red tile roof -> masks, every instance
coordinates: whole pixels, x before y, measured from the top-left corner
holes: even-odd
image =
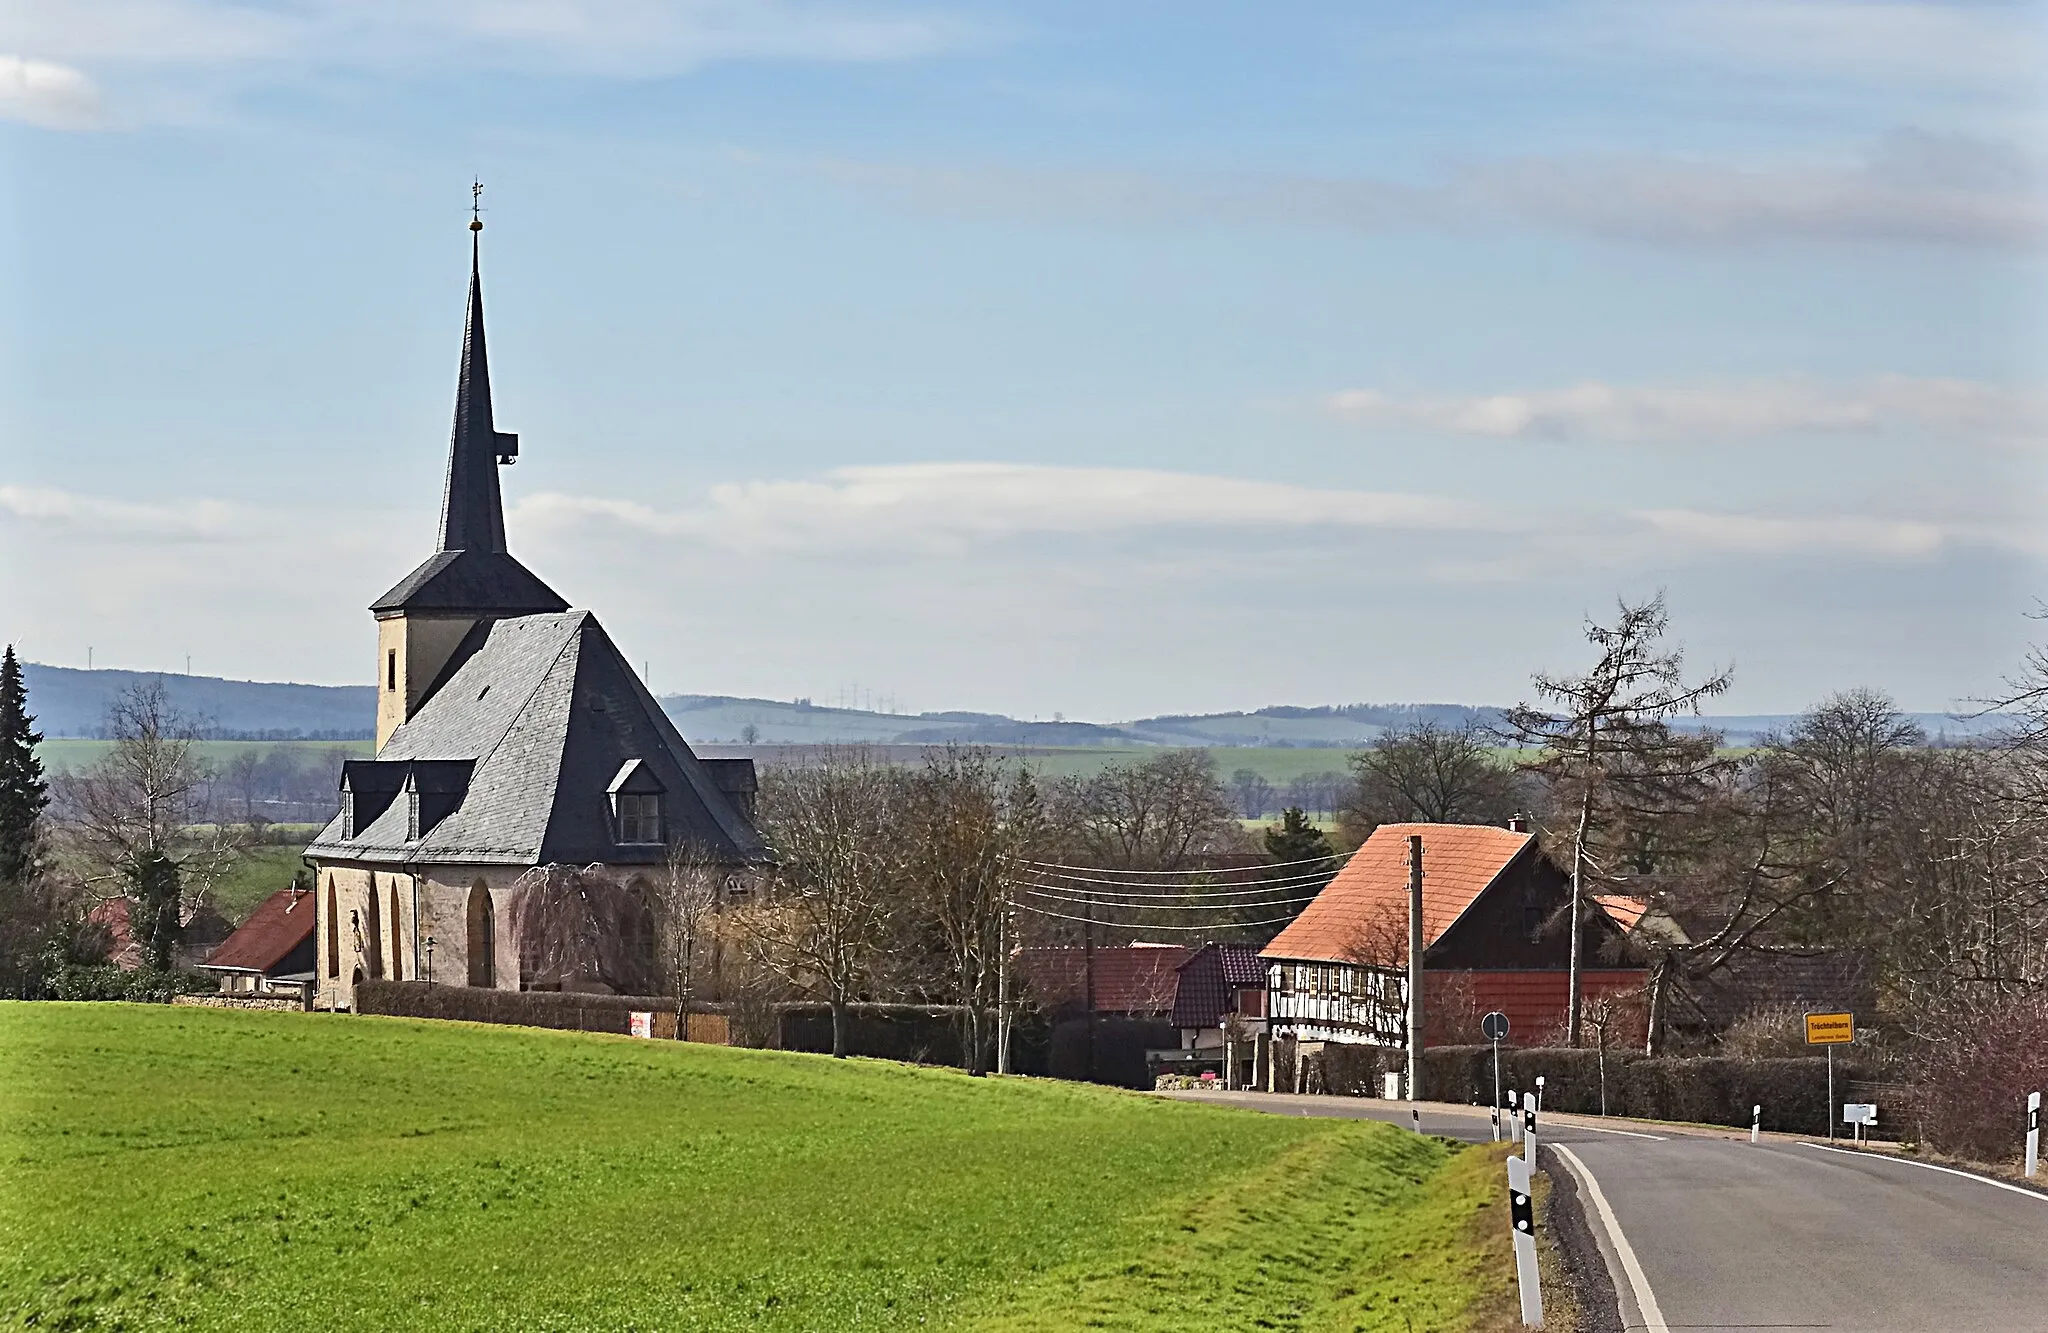
[[[1425,949],[1436,942],[1531,841],[1533,835],[1490,826],[1413,823],[1380,825],[1312,902],[1260,953],[1264,958],[1340,962],[1363,961],[1358,954],[1396,950],[1400,956],[1382,960],[1391,965],[1405,959],[1408,904],[1408,837],[1419,834],[1423,840],[1423,932]]]
[[[258,905],[239,929],[227,938],[201,966],[212,968],[268,972],[308,938],[315,929],[315,896],[310,892],[288,889],[279,891]]]
[[[1648,904],[1644,900],[1623,895],[1607,895],[1595,894],[1590,895],[1595,903],[1625,932],[1634,928],[1647,909]]]
[[[1187,946],[1138,944],[1124,947],[1098,946],[1093,952],[1095,1010],[1099,1013],[1165,1016],[1173,1007],[1178,969],[1194,952]],[[1079,946],[1023,948],[1015,955],[1016,969],[1030,994],[1046,1009],[1087,1005],[1086,950]]]

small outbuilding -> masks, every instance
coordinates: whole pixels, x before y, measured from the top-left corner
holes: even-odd
[[[309,1007],[315,979],[316,906],[314,893],[296,886],[277,892],[258,905],[245,922],[214,950],[199,968],[218,975],[222,995],[298,999]]]

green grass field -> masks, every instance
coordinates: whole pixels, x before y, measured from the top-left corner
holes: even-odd
[[[972,1080],[953,1071],[512,1028],[145,1006],[0,1003],[0,1322],[43,1329],[286,1328],[486,1330],[825,1329],[1450,1329],[1497,1326],[1512,1286],[1496,1152],[1462,1151],[1379,1124],[1269,1117],[1040,1080]]]

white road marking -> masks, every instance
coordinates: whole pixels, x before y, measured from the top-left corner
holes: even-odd
[[[2048,1194],[1967,1171],[1880,1153],[1863,1152],[1815,1143],[1805,1143],[1810,1148],[1849,1155],[1868,1160],[1882,1161],[1934,1170],[1998,1188],[2043,1202],[2048,1202]]]
[[[1632,1247],[1624,1235],[1600,1186],[1590,1171],[1569,1147],[1552,1143],[1551,1148],[1558,1153],[1584,1187],[1609,1237],[1614,1250],[1622,1265],[1636,1305],[1642,1317],[1641,1328],[1647,1333],[1669,1333],[1668,1326]]]
[[[1561,1122],[1552,1122],[1552,1129],[1581,1130],[1623,1136],[1654,1141],[1668,1141],[1667,1136],[1663,1136],[1633,1131],[1628,1131],[1578,1123]]]

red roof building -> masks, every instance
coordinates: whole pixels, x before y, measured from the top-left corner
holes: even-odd
[[[1028,995],[1046,1012],[1057,1017],[1089,1013],[1092,969],[1092,1010],[1096,1015],[1165,1019],[1174,1008],[1178,969],[1194,952],[1186,946],[1141,943],[1117,947],[1050,946],[1019,949],[1014,956],[1015,971]]]
[[[1410,838],[1421,838],[1426,1040],[1432,1044],[1478,1043],[1478,1017],[1491,1009],[1507,1013],[1517,1045],[1552,1038],[1564,1021],[1571,945],[1569,878],[1543,855],[1533,835],[1519,829],[1472,825],[1390,824],[1377,828],[1313,902],[1263,950],[1273,1032],[1306,1040],[1406,1046]],[[1587,914],[1582,930],[1582,998],[1634,994],[1645,975],[1625,944],[1629,904],[1619,899]]]
[[[300,994],[315,981],[315,894],[295,887],[277,892],[259,904],[243,924],[214,950],[200,968],[220,975],[223,994]]]

